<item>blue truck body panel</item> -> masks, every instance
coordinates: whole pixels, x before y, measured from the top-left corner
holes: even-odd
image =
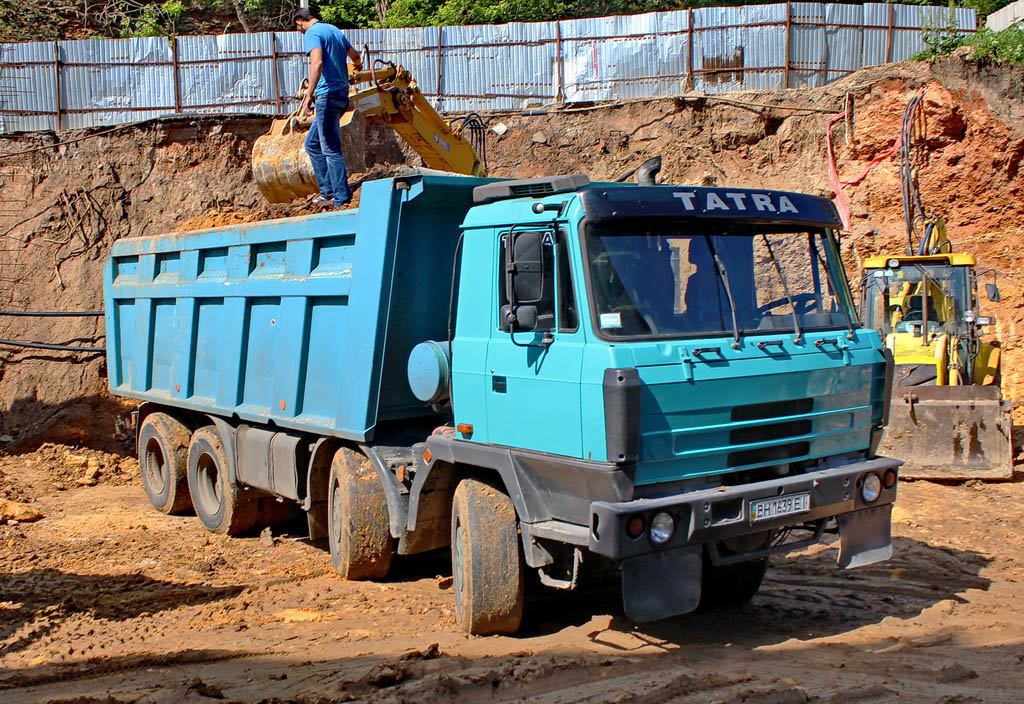
[[[360,441],[370,439],[379,421],[428,415],[431,411],[413,396],[406,381],[405,367],[411,347],[425,339],[446,339],[452,268],[460,223],[471,202],[472,188],[488,180],[461,177],[427,176],[407,180],[387,179],[364,184],[360,209],[115,242],[105,270],[109,378],[113,393],[223,416]]]

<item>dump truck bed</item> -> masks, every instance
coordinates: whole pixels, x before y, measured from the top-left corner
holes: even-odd
[[[420,176],[364,183],[360,210],[341,211],[190,232],[117,241],[106,264],[104,288],[109,382],[114,394],[213,414],[356,440],[370,440],[379,421],[428,415],[431,411],[409,391],[405,368],[411,347],[426,339],[446,340],[453,264],[460,223],[471,204],[473,187],[487,180],[466,177]]]

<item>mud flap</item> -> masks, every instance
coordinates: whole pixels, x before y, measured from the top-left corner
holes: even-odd
[[[622,590],[625,615],[632,621],[640,623],[654,621],[690,612],[696,609],[700,599],[702,570],[702,546],[698,545],[653,553],[622,560]]]
[[[886,560],[892,556],[891,527],[892,503],[877,507],[848,513],[838,517],[840,540],[840,547],[838,561],[839,566],[845,569],[863,566]]]

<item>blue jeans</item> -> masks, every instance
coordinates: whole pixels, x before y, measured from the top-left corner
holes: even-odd
[[[347,181],[347,169],[342,151],[339,119],[348,110],[348,94],[329,93],[316,96],[314,119],[305,142],[305,148],[310,157],[321,195],[326,198],[333,199],[337,205],[348,202],[351,197]]]

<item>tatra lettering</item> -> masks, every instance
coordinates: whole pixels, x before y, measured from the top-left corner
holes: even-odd
[[[798,210],[790,200],[787,196],[784,195],[779,197],[779,212],[782,213],[789,212],[794,213],[798,213]]]
[[[723,200],[714,192],[708,192],[707,194],[705,211],[717,210],[729,210],[729,208]]]
[[[682,203],[687,210],[693,210],[694,206],[693,201],[696,194],[692,192],[675,192],[672,197],[679,198]]]
[[[775,208],[769,196],[765,194],[751,194],[751,198],[755,206],[758,211],[764,211],[775,212]]]
[[[732,200],[737,210],[746,210],[746,206],[744,202],[747,194],[741,193],[732,192],[728,192],[724,194]]]

